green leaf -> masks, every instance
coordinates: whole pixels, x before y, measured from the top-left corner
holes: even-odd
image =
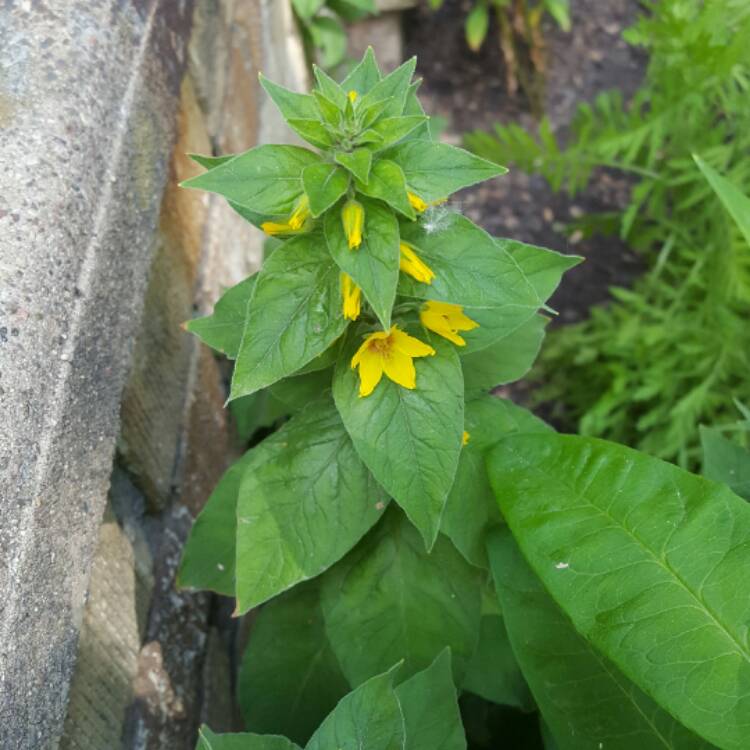
[[[229,409],[236,426],[238,437],[241,443],[248,443],[256,431],[262,428],[270,428],[282,417],[289,413],[288,407],[279,401],[271,394],[269,389],[265,389],[246,396],[239,398],[229,403]]]
[[[479,50],[483,43],[486,37],[489,25],[489,10],[487,4],[481,1],[476,3],[466,18],[465,26],[465,30],[467,42],[471,50],[475,52]]]
[[[302,193],[302,171],[305,167],[320,161],[320,157],[307,149],[295,146],[265,145],[254,148],[199,175],[180,183],[184,187],[200,189],[220,194],[232,202],[261,214],[280,215],[289,213]]]
[[[289,413],[296,413],[315,400],[323,393],[331,388],[332,378],[332,369],[317,370],[286,378],[270,386],[268,390],[276,399],[287,407]]]
[[[703,453],[703,475],[712,480],[726,484],[737,494],[750,502],[750,452],[738,444],[724,437],[719,430],[700,426],[700,436]]]
[[[351,152],[337,151],[334,157],[336,162],[344,167],[351,172],[357,180],[367,183],[369,179],[372,162],[372,152],[366,148],[356,148]]]
[[[331,100],[325,96],[318,90],[313,90],[313,94],[321,114],[327,123],[334,128],[338,128],[341,124],[342,118],[342,113],[339,107]]]
[[[401,224],[401,237],[417,248],[417,253],[436,275],[431,284],[423,284],[403,274],[399,283],[399,293],[407,296],[448,302],[476,308],[502,308],[514,311],[519,307],[532,311],[537,309],[542,303],[535,289],[511,255],[496,244],[488,234],[460,214],[448,213],[434,227],[429,220]]]
[[[212,348],[223,353],[231,359],[236,358],[241,342],[249,300],[252,296],[257,278],[256,273],[225,292],[217,302],[211,315],[189,321],[185,324],[185,328],[190,332],[196,335],[206,344]]]
[[[361,96],[365,95],[368,92],[381,80],[381,76],[372,47],[368,47],[361,62],[352,70],[342,83],[341,87],[345,93],[354,90]]]
[[[270,459],[245,474],[240,486],[237,505],[236,582],[237,612],[243,613],[301,581],[317,576],[347,553],[380,517],[388,499],[360,461],[329,397],[317,400],[288,422],[273,437],[276,449]]]
[[[745,238],[746,242],[750,245],[750,198],[740,191],[736,185],[721,175],[696,155],[692,156],[711,187],[732,217]]]
[[[421,115],[412,115],[383,118],[377,121],[369,128],[382,138],[378,145],[378,149],[384,149],[401,140],[414,130],[424,123],[428,122],[428,117]]]
[[[463,689],[478,695],[486,700],[502,705],[512,706],[524,711],[533,710],[534,703],[523,675],[511,647],[503,617],[495,614],[488,614],[481,618],[479,644],[468,667],[464,682]]]
[[[344,231],[340,211],[334,210],[326,214],[324,224],[326,241],[332,257],[341,269],[350,276],[361,289],[385,329],[390,328],[391,314],[399,278],[399,224],[389,209],[372,201],[363,200],[365,215],[362,243],[359,248],[350,251]]]
[[[508,401],[489,395],[483,395],[465,403],[465,429],[469,434],[469,441],[462,449],[455,480],[448,496],[440,529],[442,533],[446,534],[469,562],[478,567],[488,569],[489,565],[485,548],[487,531],[502,521],[496,504],[485,466],[486,451],[511,432],[536,432],[552,429],[524,409]]]
[[[405,741],[404,720],[392,684],[392,671],[371,678],[341,700],[334,710],[326,719],[307,745],[305,750],[392,750],[403,750]]]
[[[408,219],[415,219],[415,211],[409,202],[405,178],[403,172],[399,166],[390,160],[380,159],[374,164],[367,185],[359,180],[355,183],[357,190],[365,195],[382,200]]]
[[[396,694],[401,706],[404,716],[406,739],[404,750],[466,750],[466,743],[452,673],[450,650],[446,648],[438,655],[430,666],[399,685],[396,689]]]
[[[742,750],[750,733],[750,652],[747,638],[750,618],[750,505],[726,488],[630,449],[600,440],[550,434],[517,436],[503,441],[493,450],[488,461],[491,482],[505,518],[529,563],[581,634],[682,723],[724,750]]]
[[[292,0],[292,4],[295,11],[302,19],[307,20],[311,19],[325,4],[325,0]]]
[[[331,148],[333,144],[333,138],[325,125],[319,120],[319,115],[316,110],[316,119],[291,118],[287,120],[288,125],[303,138],[313,145],[324,150]]]
[[[381,113],[386,117],[402,116],[411,81],[416,65],[416,57],[412,57],[373,86],[361,100],[359,106],[363,110],[379,102],[388,101],[387,107]]]
[[[478,571],[467,564],[447,539],[439,537],[431,553],[427,553],[419,535],[403,514],[392,507],[381,523],[350,553],[321,579],[321,603],[329,640],[350,683],[358,684],[399,659],[405,659],[403,674],[408,677],[428,667],[445,647],[452,648],[454,673],[460,680],[477,644],[481,604]]]
[[[262,735],[246,733],[222,734],[214,734],[205,724],[200,728],[198,743],[195,750],[301,750],[299,747],[285,737],[268,735]]]
[[[319,110],[314,97],[310,95],[297,93],[275,83],[260,74],[259,79],[261,85],[271,98],[286,121],[293,119],[316,120],[319,116]]]
[[[255,292],[249,306],[245,331],[235,366],[230,399],[252,393],[294,373],[328,348],[345,331],[346,322],[341,313],[338,269],[330,258],[323,236],[318,233],[298,236],[287,242],[268,258],[259,274]]]
[[[350,179],[346,171],[334,164],[326,163],[319,163],[307,167],[302,174],[304,188],[310,202],[310,209],[313,216],[317,217],[329,208],[345,194],[348,188]]]
[[[544,0],[544,4],[546,9],[555,20],[562,30],[566,32],[570,31],[571,24],[569,12],[569,0]]]
[[[249,451],[225,472],[209,497],[203,509],[195,521],[183,550],[177,581],[177,587],[215,591],[226,596],[234,596],[235,590],[234,572],[235,561],[236,506],[241,481],[246,469],[262,460],[265,449],[259,447]]]
[[[496,245],[511,256],[512,261],[517,265],[528,286],[532,287],[539,301],[533,305],[522,305],[510,306],[500,309],[486,309],[466,307],[464,311],[470,318],[479,323],[479,327],[462,334],[467,343],[461,354],[466,354],[484,349],[493,343],[511,334],[532,317],[538,305],[547,301],[559,284],[564,272],[578,264],[583,259],[578,256],[563,255],[546,249],[509,240],[495,239]]]
[[[508,169],[476,156],[462,149],[445,144],[422,140],[413,140],[396,146],[384,154],[385,158],[395,161],[404,171],[410,190],[427,202],[444,199],[461,189],[506,173]]]
[[[347,47],[347,38],[345,30],[339,21],[335,17],[321,15],[311,20],[309,28],[315,47],[320,50],[320,58],[323,65],[330,68],[334,67],[345,59]]]
[[[310,582],[296,588],[261,608],[253,624],[252,633],[242,659],[238,681],[239,703],[247,727],[257,732],[284,734],[303,745],[350,688],[326,637],[317,582]]]
[[[583,747],[596,748],[602,746],[616,750],[666,750],[709,750],[712,746],[693,735],[620,673],[581,636],[546,591],[523,558],[508,528],[499,528],[492,532],[488,547],[491,563],[511,645],[547,725],[561,750],[579,750]]]
[[[212,169],[235,158],[237,154],[226,155],[222,156],[202,155],[191,153],[187,153],[188,157],[193,161],[206,169]]]
[[[527,373],[533,364],[540,350],[548,320],[540,315],[535,315],[512,333],[479,352],[470,353],[461,358],[466,393],[486,391],[498,386],[519,380]]]
[[[361,341],[352,337],[339,360],[334,375],[333,393],[336,405],[358,453],[375,477],[403,509],[421,533],[428,548],[434,543],[449,490],[453,482],[460,454],[464,419],[463,408],[463,382],[459,360],[452,345],[442,341],[430,341],[436,351],[436,355],[415,359],[416,389],[410,390],[399,386],[384,375],[372,394],[364,398],[358,396],[359,382],[357,373],[349,364]]]
[[[313,70],[316,81],[321,93],[330,100],[336,104],[336,106],[343,110],[347,102],[347,95],[343,88],[321,68],[313,63]]]

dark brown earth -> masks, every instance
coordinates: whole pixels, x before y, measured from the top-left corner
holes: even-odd
[[[510,237],[564,252],[584,255],[587,261],[569,272],[550,304],[560,312],[560,322],[572,322],[585,317],[590,306],[606,300],[610,285],[628,286],[642,268],[638,258],[617,238],[597,236],[582,239],[580,232],[566,232],[567,225],[584,214],[611,211],[626,204],[629,187],[628,179],[614,172],[598,170],[587,189],[573,198],[553,193],[544,179],[512,169],[508,175],[458,194],[457,199],[467,215],[494,235]],[[529,100],[522,92],[511,97],[505,89],[503,64],[493,26],[479,54],[470,51],[464,39],[463,22],[473,0],[447,0],[438,12],[431,11],[424,0],[420,6],[405,15],[406,55],[418,55],[417,73],[425,78],[419,94],[428,114],[444,117],[448,122],[443,138],[458,145],[464,132],[479,128],[491,130],[493,123],[519,122],[527,127],[535,126]],[[544,109],[556,133],[563,134],[579,102],[592,100],[603,90],[618,88],[627,99],[637,89],[645,69],[645,55],[622,41],[621,32],[635,20],[639,10],[638,0],[571,0],[572,30],[565,34],[549,19],[545,24],[547,67]]]

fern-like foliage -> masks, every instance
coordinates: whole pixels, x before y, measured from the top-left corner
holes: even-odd
[[[571,125],[567,146],[563,146],[545,119],[533,135],[515,124],[498,126],[493,134],[477,132],[466,135],[467,146],[485,157],[545,176],[554,189],[574,194],[586,186],[595,167],[606,166],[624,170],[635,177],[628,207],[618,216],[619,234],[648,258],[650,268],[631,290],[613,289],[614,302],[593,310],[588,321],[552,332],[538,371],[541,398],[564,403],[583,433],[609,437],[693,468],[699,459],[698,423],[714,424],[731,421],[734,410],[733,398],[750,401],[750,248],[698,169],[692,155],[698,154],[746,194],[750,193],[750,4],[745,0],[663,0],[646,3],[646,13],[625,35],[628,42],[645,48],[650,56],[645,83],[627,106],[618,92],[604,94],[580,108]]]

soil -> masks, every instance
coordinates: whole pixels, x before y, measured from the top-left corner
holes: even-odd
[[[598,169],[588,187],[573,198],[552,191],[544,179],[512,169],[507,176],[458,193],[456,198],[463,212],[495,236],[504,236],[587,257],[585,262],[568,273],[551,302],[563,323],[585,318],[591,306],[607,300],[610,285],[629,286],[642,268],[640,258],[614,237],[582,237],[582,232],[566,232],[566,227],[584,214],[612,211],[626,205],[630,184],[625,175]],[[425,78],[419,95],[428,114],[444,117],[448,124],[442,138],[458,145],[464,132],[479,128],[491,130],[494,123],[517,122],[531,129],[535,123],[529,99],[522,92],[510,96],[505,87],[504,66],[497,42],[497,30],[491,26],[486,40],[478,54],[471,51],[465,42],[463,23],[474,0],[445,0],[442,9],[433,12],[425,1],[404,16],[406,56],[418,56],[417,74]],[[547,69],[543,108],[555,131],[563,136],[579,102],[592,101],[601,91],[618,88],[627,100],[639,86],[644,74],[646,59],[644,54],[621,39],[622,31],[634,22],[640,9],[638,0],[571,0],[572,31],[565,33],[549,18],[544,23]]]

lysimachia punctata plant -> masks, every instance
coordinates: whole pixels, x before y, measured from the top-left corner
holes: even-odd
[[[560,748],[741,748],[750,734],[750,668],[747,581],[750,568],[750,508],[727,489],[613,444],[562,436],[522,408],[489,393],[525,375],[541,346],[550,298],[564,273],[581,259],[488,234],[459,212],[451,196],[463,188],[504,174],[504,168],[434,139],[416,94],[414,59],[383,76],[370,50],[340,85],[317,68],[312,93],[296,94],[261,77],[261,83],[291,128],[307,145],[262,145],[238,155],[193,157],[206,170],[183,185],[221,194],[242,217],[276,240],[258,273],[225,292],[210,316],[189,322],[188,329],[235,362],[229,400],[265,412],[277,428],[250,448],[223,476],[194,525],[180,568],[180,584],[235,597],[237,616],[259,606],[239,677],[239,697],[249,734],[219,735],[204,727],[198,746],[204,749],[462,750],[467,747],[456,701],[460,691],[524,711],[539,711],[546,736]]]

